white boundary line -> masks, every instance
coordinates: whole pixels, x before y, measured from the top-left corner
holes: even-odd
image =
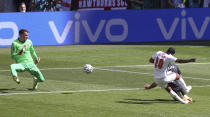
[[[39,69],[42,71],[55,70],[73,70],[82,69],[82,67],[77,67],[79,68],[45,68]],[[10,70],[0,70],[0,72],[10,72]]]
[[[118,66],[102,66],[105,67],[142,67],[151,66],[155,66],[151,64],[147,64],[149,65],[132,65]],[[210,62],[205,62],[207,63],[186,63],[182,64],[178,63],[177,65],[189,65],[190,64],[195,65],[199,64],[203,65],[210,64]]]
[[[96,68],[95,66],[95,69],[109,71],[123,72],[126,73],[139,74],[143,74],[152,76],[154,75],[150,73],[140,72],[136,72],[128,71],[120,70],[106,69],[102,69],[105,67],[125,67],[140,66],[154,66],[152,65],[129,65],[127,66],[110,66],[98,67]],[[83,69],[80,67],[76,68],[49,68],[39,69],[43,71],[54,70],[74,70]],[[210,79],[204,78],[199,78],[187,77],[183,77],[185,78],[197,80],[208,80],[206,81],[210,80]],[[8,72],[11,70],[0,70],[0,72]],[[210,64],[210,63],[196,63],[197,64]],[[185,64],[179,64],[182,65],[187,65]],[[195,63],[191,63],[194,64],[195,64]]]
[[[31,92],[15,93],[10,93],[0,94],[0,96],[7,95],[20,95],[37,94],[48,94],[65,93],[71,93],[88,92],[99,92],[116,91],[120,91],[137,90],[143,90],[143,88],[129,88],[127,89],[110,89],[94,90],[80,90],[64,91],[57,91],[41,92]],[[138,74],[144,74],[153,76],[152,75],[151,73],[136,72],[128,71],[117,70],[107,69],[101,69],[104,67],[97,67],[96,69],[100,70],[113,71],[122,72]],[[39,69],[42,70],[61,70],[74,69],[78,70],[76,69],[82,69],[81,67],[79,68],[51,68]],[[154,66],[152,65],[129,65],[127,66],[103,66],[106,67],[127,67],[148,66]],[[210,80],[210,79],[198,78],[188,77],[184,77],[187,78],[199,80]],[[192,86],[195,87],[210,87],[210,85],[205,85],[203,86]],[[210,63],[187,63],[190,64],[210,64]],[[7,72],[11,70],[9,70],[0,70],[0,72]],[[188,65],[186,64],[179,64],[182,65]]]
[[[99,70],[112,71],[122,72],[134,74],[143,74],[148,75],[152,77],[153,77],[153,74],[152,73],[138,72],[127,71],[121,70],[115,70],[109,69],[105,69],[95,68]],[[184,77],[184,78],[196,80],[204,80],[209,81],[210,79],[206,78],[198,78],[188,77]]]
[[[113,67],[140,67],[143,66],[141,67],[150,66],[154,66],[152,65],[128,65],[124,66],[98,66],[97,68]],[[74,68],[43,68],[39,70],[47,70],[45,71],[50,70],[69,70],[67,69],[72,70],[70,69],[74,70],[73,69],[77,70],[78,69],[82,69],[82,67],[78,67]],[[191,64],[193,65],[196,64],[194,65],[198,64],[205,65],[206,64],[210,64],[210,62],[206,62],[208,63],[192,63],[178,64],[176,65],[187,65]],[[0,72],[8,72],[11,70],[0,70]]]
[[[15,93],[8,93],[0,94],[0,96],[16,95],[25,95],[40,94],[57,94],[62,93],[60,94],[65,93],[79,93],[94,92],[102,92],[117,91],[129,91],[140,90],[144,90],[144,88],[126,88],[128,89],[124,88],[126,89],[109,89],[93,90],[80,90],[64,91],[57,91],[41,92],[31,92]],[[193,88],[208,87],[210,87],[210,85],[205,85],[201,86],[193,86]],[[158,87],[155,89],[159,88],[161,87]]]
[[[139,90],[144,88],[128,88],[126,89],[108,89],[94,90],[79,90],[65,91],[56,91],[42,92],[30,92],[16,93],[1,94],[0,95],[20,95],[35,94],[50,94],[65,93],[75,93],[90,92],[101,92],[116,91],[122,91],[135,90]]]
[[[154,75],[150,73],[140,72],[136,72],[128,71],[120,70],[106,69],[99,68],[95,68],[95,69],[107,71],[111,71],[124,72],[129,73],[140,74],[144,74],[153,76]]]

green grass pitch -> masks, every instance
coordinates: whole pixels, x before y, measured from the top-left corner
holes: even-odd
[[[16,84],[11,78],[9,70],[9,65],[15,62],[10,58],[10,47],[0,48],[0,117],[209,117],[210,115],[210,59],[210,46],[173,46],[176,50],[175,56],[179,58],[197,58],[196,64],[178,64],[183,74],[183,77],[187,83],[194,87],[188,95],[193,98],[194,102],[186,105],[180,103],[173,100],[165,90],[158,88],[147,90],[142,89],[142,86],[153,82],[153,66],[148,62],[150,57],[158,50],[166,51],[170,45],[165,46],[137,45],[72,45],[70,46],[47,46],[35,47],[37,55],[41,57],[41,60],[38,66],[45,77],[46,82],[39,84],[38,90],[32,92],[31,90],[33,82],[32,77],[28,72],[18,73],[21,83],[20,85]],[[82,68],[87,62],[95,67],[93,72],[89,74],[85,73]]]

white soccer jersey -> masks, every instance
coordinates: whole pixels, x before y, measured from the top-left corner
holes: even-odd
[[[167,53],[160,51],[159,51],[152,56],[152,57],[154,60],[154,78],[165,78],[167,74],[166,75],[167,69],[167,68],[170,62],[174,62],[178,59],[170,54],[169,56]]]

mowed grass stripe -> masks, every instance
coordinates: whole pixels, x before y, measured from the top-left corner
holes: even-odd
[[[124,65],[120,66],[99,66],[95,68],[97,68],[112,67],[141,67],[154,66],[152,65],[127,65],[123,66]],[[78,70],[76,69],[82,69],[82,67],[77,67],[73,68],[40,68],[40,70],[61,70],[66,69],[64,70],[69,69],[71,70],[72,69]],[[192,64],[199,65],[200,64],[201,65],[210,64],[209,62],[205,63],[193,63],[179,64],[176,65],[185,65]],[[11,70],[9,70],[0,70],[0,72],[7,72]]]
[[[108,89],[92,90],[80,90],[64,91],[57,91],[41,92],[28,92],[16,93],[12,93],[0,94],[0,96],[16,95],[26,95],[41,94],[52,94],[67,93],[80,93],[95,92],[101,92],[116,91],[122,91],[137,90],[144,90],[144,88],[126,88],[124,89]],[[210,87],[210,85],[203,85],[201,86],[193,86],[191,87],[195,88]],[[155,89],[159,88],[161,87],[158,87]]]
[[[124,70],[109,69],[105,68],[107,69],[103,69],[106,67],[133,67],[131,66],[135,67],[140,66],[146,67],[144,66],[154,66],[152,65],[129,65],[125,66],[107,66],[99,67],[95,67],[95,69],[100,70],[108,71],[117,72],[121,72],[135,74],[141,74],[153,76],[154,75],[150,73],[140,72],[136,72]],[[40,69],[41,71],[56,70],[75,70],[84,69],[81,67],[78,67],[74,68],[48,68]],[[204,80],[209,81],[210,79],[206,78],[199,78],[189,77],[185,76],[184,78],[188,79],[199,80]],[[183,65],[192,64],[201,65],[210,64],[210,63],[189,63],[185,64],[177,64],[179,65]],[[8,72],[11,70],[0,70],[0,72]]]

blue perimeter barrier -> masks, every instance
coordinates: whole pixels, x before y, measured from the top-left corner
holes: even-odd
[[[118,43],[137,43],[142,42],[165,41],[176,41],[199,40],[210,40],[210,8],[197,8],[195,9],[175,9],[153,10],[120,10],[102,11],[98,11],[56,12],[39,12],[17,13],[0,13],[0,47],[6,47],[11,45],[12,41],[18,38],[18,33],[19,29],[24,28],[30,31],[29,39],[33,42],[35,46],[50,45],[60,45],[83,44],[95,44]]]

